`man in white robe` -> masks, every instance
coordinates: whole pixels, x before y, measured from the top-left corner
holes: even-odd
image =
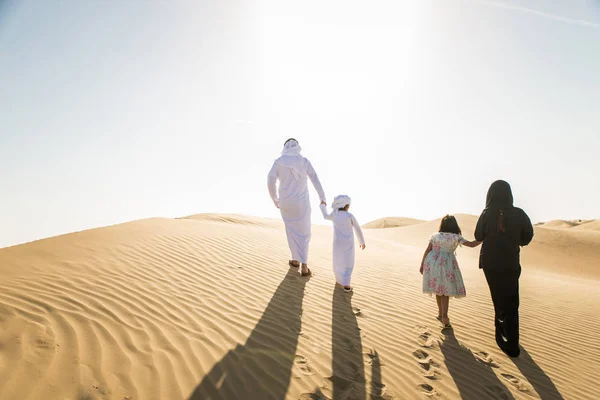
[[[311,209],[307,181],[308,177],[311,181],[320,198],[321,204],[326,204],[326,199],[324,191],[312,164],[300,154],[302,149],[296,139],[288,139],[284,144],[284,148],[279,158],[274,163],[268,175],[268,189],[275,206],[279,208],[285,225],[287,238],[292,257],[288,265],[297,268],[302,266],[301,272],[304,277],[312,274],[307,266],[309,245],[311,237]],[[279,186],[277,191],[276,184],[279,180]]]

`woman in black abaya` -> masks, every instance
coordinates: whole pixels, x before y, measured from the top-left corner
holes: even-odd
[[[487,196],[486,207],[478,221],[475,233],[475,240],[483,242],[480,255],[479,267],[483,269],[491,294],[495,311],[495,335],[498,346],[507,354],[512,357],[516,357],[520,354],[519,339],[519,320],[518,316],[519,300],[519,278],[521,273],[520,258],[520,247],[528,245],[531,241],[534,233],[531,222],[527,214],[519,208],[513,206],[513,198],[510,185],[506,181],[498,180],[490,186]]]

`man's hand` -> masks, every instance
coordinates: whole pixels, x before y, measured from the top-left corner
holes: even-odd
[[[362,244],[361,246],[360,244],[360,247],[363,251],[366,247],[366,244]]]

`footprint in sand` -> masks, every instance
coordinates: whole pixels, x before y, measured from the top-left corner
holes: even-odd
[[[427,384],[422,384],[418,386],[419,389],[425,396],[430,397],[436,397],[440,396],[440,393],[434,388],[431,385]]]
[[[294,362],[297,367],[302,374],[308,376],[315,375],[315,373],[312,368],[308,363],[308,359],[305,357],[300,355],[296,355]]]
[[[533,389],[528,383],[521,379],[510,374],[504,373],[500,375],[518,390],[521,392],[533,395]]]
[[[385,384],[379,383],[381,382],[376,382],[370,381],[367,387],[367,392],[370,396],[370,399],[387,400],[392,400],[397,396],[391,391],[389,391]]]
[[[423,376],[428,379],[433,380],[441,380],[441,375],[438,369],[440,365],[436,363],[432,360],[431,360],[427,362],[420,362],[419,364],[422,369]]]
[[[428,353],[422,350],[417,350],[412,353],[412,354],[418,361],[427,359],[430,357]]]
[[[49,349],[54,348],[54,345],[50,342],[52,341],[45,339],[41,338],[37,338],[35,343],[35,347],[45,349]]]
[[[493,368],[500,368],[500,366],[492,357],[489,353],[482,351],[478,352],[475,352],[474,355],[477,360],[478,361]]]
[[[97,385],[92,385],[92,388],[98,392],[102,395],[110,395],[111,393],[112,392],[108,389],[99,384]]]
[[[441,374],[439,373],[439,369],[440,365],[432,359],[429,354],[422,350],[417,350],[412,353],[422,370],[424,377],[431,380],[441,380]]]
[[[440,339],[432,334],[429,330],[425,330],[420,334],[418,339],[418,343],[421,347],[428,348],[433,348],[439,345]]]
[[[352,310],[354,315],[357,316],[362,316],[362,314],[361,309],[357,307],[353,307]]]

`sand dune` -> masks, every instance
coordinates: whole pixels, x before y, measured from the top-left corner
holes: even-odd
[[[493,337],[492,307],[485,281],[477,266],[477,250],[459,248],[458,255],[467,288],[467,299],[451,301],[450,313],[455,331],[442,333],[435,317],[435,300],[421,294],[421,278],[417,267],[429,237],[437,228],[438,220],[390,229],[366,229],[367,250],[357,252],[354,294],[348,295],[335,288],[331,266],[331,227],[314,226],[311,247],[312,278],[302,278],[287,266],[288,252],[281,222],[239,215],[200,215],[179,219],[151,219],[71,234],[0,250],[0,399],[416,399],[421,398],[460,399],[596,399],[600,390],[598,379],[600,353],[598,307],[600,303],[599,276],[591,271],[600,263],[598,232],[537,228],[534,243],[523,251],[524,267],[521,284],[522,357],[513,362],[496,348]],[[465,236],[471,237],[476,216],[458,215]]]
[[[412,225],[422,223],[426,221],[411,218],[393,217],[388,217],[369,222],[361,227],[368,229],[394,228]]]
[[[551,228],[566,229],[571,228],[576,226],[580,223],[574,221],[560,220],[553,220],[542,224],[540,225],[547,228]]]
[[[600,220],[553,220],[548,222],[539,224],[539,226],[546,228],[565,229],[586,230],[591,230],[600,231]]]
[[[574,229],[579,230],[587,230],[600,231],[600,220],[589,220],[591,221],[586,221],[582,223],[575,227],[574,228]]]

